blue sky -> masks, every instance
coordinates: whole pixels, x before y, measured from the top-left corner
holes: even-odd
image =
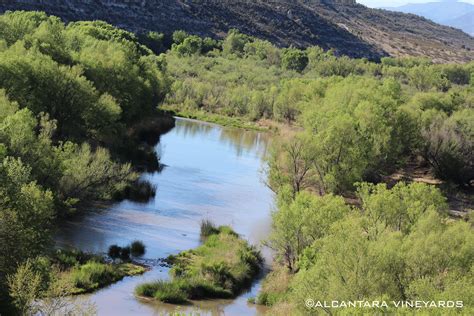
[[[368,6],[371,7],[383,7],[400,6],[409,3],[418,3],[435,2],[439,2],[436,0],[357,0],[358,2]],[[462,2],[466,2],[469,3],[474,4],[474,0],[462,0]]]

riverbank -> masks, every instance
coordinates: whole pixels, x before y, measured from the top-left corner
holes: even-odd
[[[252,122],[247,119],[238,117],[232,117],[208,112],[199,110],[193,110],[181,109],[175,106],[162,106],[163,110],[167,111],[174,116],[190,119],[193,119],[205,122],[217,124],[223,126],[263,132],[274,131],[274,126],[269,126],[263,125],[258,122]]]
[[[92,209],[86,215],[67,219],[56,236],[57,245],[63,247],[73,247],[94,253],[106,253],[110,244],[126,245],[135,239],[141,239],[147,247],[146,255],[140,260],[151,267],[150,271],[135,277],[130,277],[82,297],[96,305],[99,315],[136,315],[173,314],[178,306],[153,300],[131,299],[131,295],[139,284],[160,280],[170,280],[169,269],[156,262],[156,258],[165,258],[201,246],[199,222],[204,218],[211,218],[218,225],[229,225],[252,245],[260,245],[270,231],[270,216],[273,194],[260,179],[263,159],[271,141],[271,133],[262,133],[218,126],[193,120],[176,119],[176,127],[162,136],[155,150],[164,168],[159,172],[143,173],[141,180],[150,182],[157,189],[156,195],[146,202],[125,200],[118,203],[109,204],[106,208]],[[231,315],[259,315],[266,308],[247,303],[248,298],[256,296],[260,288],[259,282],[254,282],[249,290],[245,289],[236,299],[212,299],[192,302],[179,306],[179,311],[186,314],[198,312],[203,315],[224,313]],[[271,265],[271,255],[264,248],[262,252],[267,265]]]
[[[129,260],[125,261],[113,262],[109,261],[102,255],[88,253],[76,250],[57,250],[50,260],[50,263],[58,268],[60,277],[68,285],[66,288],[69,295],[76,295],[94,292],[119,281],[128,276],[135,276],[144,274],[149,268]]]
[[[195,249],[182,252],[177,255],[168,257],[168,261],[172,266],[170,273],[172,281],[160,281],[142,284],[137,287],[135,292],[138,297],[152,298],[165,303],[182,304],[192,300],[235,298],[243,289],[248,288],[261,271],[263,260],[259,252],[255,247],[251,246],[228,226],[217,227],[208,221],[204,221],[201,225],[201,239],[205,242]]]

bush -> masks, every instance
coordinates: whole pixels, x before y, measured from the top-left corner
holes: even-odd
[[[309,62],[309,60],[306,52],[302,51],[298,49],[287,49],[283,51],[282,62],[282,64],[283,68],[290,70],[296,70],[294,71],[302,72],[307,66]]]
[[[120,257],[122,249],[123,248],[116,245],[112,245],[109,247],[108,254],[112,259],[116,259]]]
[[[156,193],[156,186],[147,181],[137,180],[129,185],[121,192],[118,193],[113,197],[117,200],[121,201],[127,199],[137,203],[148,203],[151,199],[155,197]],[[147,164],[151,169],[155,169],[152,166],[156,165],[156,169],[159,169],[159,162],[154,160],[157,158],[150,156],[149,165]],[[146,160],[145,156],[148,155],[144,152],[142,152],[143,158]]]
[[[120,259],[122,259],[124,261],[128,261],[130,260],[130,256],[131,252],[130,246],[126,246],[128,247],[123,247],[120,252]]]
[[[98,262],[102,262],[103,258],[99,255],[89,253],[74,249],[70,250],[58,249],[53,257],[53,263],[58,265],[60,268],[65,269],[85,264],[91,261]]]
[[[136,240],[132,242],[130,247],[132,256],[137,257],[142,256],[145,254],[146,250],[146,248],[143,242],[138,240]]]

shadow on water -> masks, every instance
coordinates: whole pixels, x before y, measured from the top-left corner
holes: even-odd
[[[155,150],[165,168],[160,171],[145,173],[139,180],[152,186],[142,190],[147,191],[156,188],[156,194],[149,199],[137,202],[127,199],[104,208],[92,210],[85,215],[63,222],[56,237],[57,245],[77,247],[85,251],[105,253],[111,244],[124,245],[136,239],[142,240],[148,248],[143,260],[150,262],[199,246],[200,242],[199,232],[201,219],[210,219],[218,225],[231,225],[240,235],[259,247],[270,231],[270,212],[273,205],[274,194],[260,181],[262,165],[271,138],[268,134],[223,127],[191,120],[177,119],[175,128],[161,137],[160,143],[156,145]],[[100,315],[161,315],[176,311],[177,306],[139,300],[133,296],[134,288],[140,283],[169,278],[167,268],[154,264],[152,269],[142,276],[128,278],[88,296],[97,306]],[[256,295],[260,286],[259,281],[235,300],[212,300],[196,302],[189,306],[179,306],[179,311],[187,313],[198,311],[202,315],[254,315],[259,313],[259,308],[246,302],[248,298]],[[268,264],[271,257],[267,249],[261,248]]]

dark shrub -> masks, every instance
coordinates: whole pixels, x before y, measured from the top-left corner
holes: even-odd
[[[128,185],[123,191],[122,191],[115,194],[114,197],[116,200],[121,201],[127,199],[139,203],[148,203],[156,194],[156,186],[147,181],[138,180]]]
[[[128,261],[130,260],[130,256],[131,250],[129,246],[125,247],[123,247],[120,252],[120,259],[122,259],[124,261]]]
[[[146,251],[146,248],[143,242],[138,240],[136,240],[131,243],[131,252],[132,256],[138,257],[144,255]]]
[[[121,255],[122,248],[116,245],[112,245],[109,247],[108,254],[112,259],[116,259],[120,257]]]

